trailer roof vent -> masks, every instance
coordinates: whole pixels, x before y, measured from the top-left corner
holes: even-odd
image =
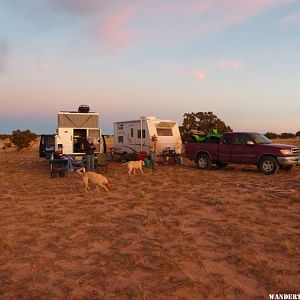
[[[90,107],[89,106],[84,104],[85,105],[80,105],[78,109],[78,113],[88,113],[90,111]]]

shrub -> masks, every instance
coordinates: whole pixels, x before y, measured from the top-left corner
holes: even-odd
[[[265,133],[265,136],[269,139],[275,139],[279,137],[279,135],[273,132],[269,132]]]
[[[31,142],[35,140],[36,140],[37,136],[36,134],[31,132],[30,130],[22,131],[18,129],[18,130],[12,132],[12,137],[10,138],[11,142],[15,145],[18,151],[23,150],[21,149],[27,148],[29,147]]]

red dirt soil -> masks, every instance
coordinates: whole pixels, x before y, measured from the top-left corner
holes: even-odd
[[[50,178],[48,162],[38,158],[36,147],[20,153],[0,151],[0,299],[217,299],[268,299],[268,293],[299,293],[300,271],[300,243],[299,215],[300,167],[271,176],[259,174],[254,166],[230,166],[224,170],[213,169],[200,172],[191,161],[178,168],[170,165],[159,166],[155,171],[145,168],[145,175],[127,176],[127,167],[117,163],[110,163],[108,175],[112,182],[109,193],[102,189],[97,193],[93,186],[87,195],[83,189],[82,179],[76,174],[62,178]],[[300,144],[298,139],[292,144]]]

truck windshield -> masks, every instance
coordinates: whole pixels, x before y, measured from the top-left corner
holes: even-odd
[[[267,138],[265,136],[261,134],[252,134],[251,136],[256,144],[271,144],[272,142]]]

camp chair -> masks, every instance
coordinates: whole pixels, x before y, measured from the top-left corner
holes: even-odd
[[[108,165],[109,161],[108,161],[106,153],[102,153],[97,155],[97,161],[96,168],[98,173],[100,170],[100,168],[105,168],[105,171],[107,174],[108,170]]]
[[[78,169],[80,169],[85,167],[83,162],[78,162],[74,160],[71,156],[68,156],[67,159],[68,160],[67,165],[67,172],[69,176],[70,174],[70,173]]]

